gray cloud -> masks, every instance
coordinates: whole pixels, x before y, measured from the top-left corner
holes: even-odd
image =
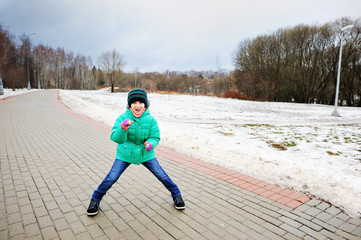
[[[41,42],[54,48],[61,47],[68,51],[87,56],[91,56],[95,65],[99,55],[106,50],[117,49],[124,57],[127,63],[125,69],[130,72],[137,67],[142,71],[187,70],[205,70],[217,68],[216,57],[220,58],[221,67],[232,68],[232,53],[240,42],[246,39],[273,32],[280,28],[290,27],[300,24],[323,24],[347,16],[355,18],[360,17],[361,1],[357,0],[331,1],[320,0],[316,1],[275,0],[271,1],[263,0],[248,1],[234,0],[186,0],[180,1],[158,0],[151,1],[145,0],[122,1],[112,0],[101,1],[89,0],[65,0],[61,1],[49,0],[2,0],[0,7],[0,22],[9,28],[10,32],[18,36],[23,33],[29,34],[36,32],[31,38],[35,44]]]

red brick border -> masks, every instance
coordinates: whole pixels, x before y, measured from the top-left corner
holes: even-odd
[[[271,184],[226,168],[221,167],[215,164],[196,159],[180,153],[178,153],[168,148],[158,145],[156,149],[157,155],[171,160],[182,165],[214,177],[251,192],[294,209],[310,200],[310,198],[303,194]],[[58,98],[59,90],[57,90],[53,98],[55,105],[71,116],[104,132],[110,133],[111,127],[106,126],[74,112],[60,102]]]
[[[197,159],[192,158],[186,155],[178,153],[174,151],[160,145],[157,148],[157,154],[162,157],[166,158],[190,168],[222,180],[229,183],[279,203],[287,206],[294,209],[301,205],[310,200],[310,198],[304,194],[298,193],[288,189],[283,188],[273,184],[268,183],[258,179],[245,175],[238,172],[221,167],[215,164],[210,163]]]

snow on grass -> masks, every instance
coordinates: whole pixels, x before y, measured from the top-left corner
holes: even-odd
[[[23,94],[32,92],[37,91],[39,90],[37,89],[32,89],[28,90],[27,88],[19,89],[13,89],[15,90],[11,89],[6,88],[2,89],[4,90],[4,94],[2,95],[0,95],[0,100],[3,99],[14,96]]]
[[[333,106],[323,105],[245,101],[233,99],[224,99],[215,97],[159,94],[148,93],[151,114],[157,119],[161,132],[161,144],[174,150],[251,176],[326,200],[343,209],[351,216],[361,216],[361,108],[339,107],[338,110],[342,117],[332,117]],[[108,88],[97,91],[76,91],[64,90],[60,91],[60,100],[74,111],[107,125],[112,126],[116,118],[126,109],[127,93],[110,93]]]

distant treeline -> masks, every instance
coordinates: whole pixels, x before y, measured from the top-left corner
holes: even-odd
[[[68,52],[61,48],[54,49],[54,48],[40,44],[34,47],[31,41],[31,35],[22,35],[18,39],[0,24],[0,72],[2,75],[2,80],[5,88],[26,88],[29,81],[32,88],[38,88],[39,84],[41,88],[78,89],[96,89],[105,86],[119,87],[127,89],[138,87],[142,87],[154,91],[171,91],[185,93],[196,93],[207,94],[211,92],[215,94],[222,94],[226,89],[227,84],[223,83],[228,81],[230,75],[230,71],[223,70],[211,71],[191,71],[183,72],[166,70],[162,73],[155,72],[141,73],[136,69],[128,74],[123,71],[124,63],[125,62],[121,54],[115,50],[106,51],[98,58],[98,66],[94,65],[91,57],[87,57],[80,55],[75,56],[72,51]]]
[[[73,52],[68,52],[61,48],[56,49],[40,44],[34,47],[31,41],[31,36],[25,35],[20,36],[18,40],[4,27],[0,23],[0,71],[5,88],[22,88],[27,87],[29,81],[32,88],[38,88],[40,83],[41,88],[82,89],[91,90],[106,86],[111,86],[113,92],[116,87],[126,90],[136,87],[141,87],[151,91],[158,91],[197,94],[205,94],[254,100],[277,101],[292,101],[296,102],[333,104],[334,100],[337,75],[337,67],[340,42],[343,38],[342,66],[340,90],[340,104],[352,106],[361,106],[361,57],[360,20],[352,20],[348,18],[343,18],[332,23],[328,23],[321,26],[309,26],[301,25],[285,29],[281,29],[271,34],[245,40],[240,43],[233,55],[235,67],[233,71],[222,69],[219,65],[217,71],[187,71],[183,72],[166,70],[162,73],[156,72],[141,73],[138,69],[127,73],[123,71],[125,61],[122,56],[117,50],[105,51],[97,60],[97,67],[91,58],[80,55],[74,56]],[[340,28],[353,23],[353,28],[342,34]]]
[[[259,36],[254,39],[241,42],[234,56],[235,69],[232,76],[233,82],[238,91],[254,99],[270,101],[293,101],[301,103],[315,103],[330,104],[334,103],[339,57],[340,41],[343,41],[339,96],[340,104],[351,106],[361,106],[361,52],[360,19],[354,20],[343,18],[334,22],[325,24],[321,26],[311,26],[301,25],[286,29],[280,29],[272,34]],[[355,25],[352,29],[342,32],[341,28],[348,25]]]

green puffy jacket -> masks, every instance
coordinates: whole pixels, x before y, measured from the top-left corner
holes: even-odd
[[[140,165],[139,164],[152,159],[155,158],[154,149],[158,144],[160,140],[160,134],[158,124],[154,117],[151,116],[148,109],[143,113],[141,117],[137,118],[134,116],[130,109],[128,109],[118,117],[112,129],[110,139],[118,144],[117,148],[116,159],[122,160],[131,163]],[[121,124],[125,119],[129,119],[133,121],[133,123],[127,131],[121,128]],[[144,142],[147,141],[152,144],[152,148],[149,152],[145,150]]]

